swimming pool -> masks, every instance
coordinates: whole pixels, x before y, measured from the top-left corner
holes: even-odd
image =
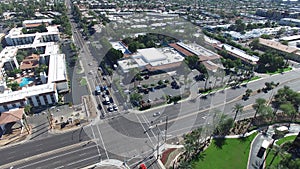
[[[19,84],[20,87],[23,87],[32,82],[33,82],[34,79],[32,78],[31,78],[26,77],[22,78],[22,80]]]

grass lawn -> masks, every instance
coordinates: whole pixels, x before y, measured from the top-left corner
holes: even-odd
[[[290,141],[294,141],[297,136],[298,135],[294,135],[290,136],[284,137],[280,139],[275,143],[278,145],[280,145],[286,142]]]
[[[255,76],[250,79],[243,81],[243,83],[249,82],[255,80],[262,78],[258,76]]]
[[[272,150],[271,150],[267,157],[266,162],[266,168],[272,168],[272,166],[275,167],[278,163],[279,165],[279,163],[281,159],[280,155],[278,155],[274,158],[275,152]],[[275,159],[273,161],[271,165],[270,164],[273,158]],[[268,149],[266,152],[267,152],[270,150]]]
[[[257,133],[256,133],[246,138],[234,139],[214,139],[212,143],[205,151],[200,154],[196,160],[192,161],[192,168],[197,169],[246,169],[247,167],[247,163],[250,149],[251,141],[253,140]]]
[[[282,69],[278,69],[277,71],[273,72],[268,72],[265,74],[273,75],[274,74],[278,74],[284,72],[286,72],[292,70],[292,68],[290,67],[289,67]]]
[[[87,85],[87,80],[84,78],[83,77],[80,81],[80,85],[83,86]]]

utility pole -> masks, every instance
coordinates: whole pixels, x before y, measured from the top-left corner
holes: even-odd
[[[157,144],[157,161],[159,158],[159,130],[157,133],[157,141],[158,139]]]
[[[166,120],[165,131],[165,144],[167,140],[167,136],[168,122],[168,116],[166,116]]]

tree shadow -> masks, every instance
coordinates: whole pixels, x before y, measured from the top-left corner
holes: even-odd
[[[204,161],[205,160],[206,154],[207,153],[201,152],[196,156],[195,155],[195,159],[193,160],[197,161],[201,161],[199,160]]]
[[[243,143],[247,141],[247,137],[242,137],[238,138],[239,141]]]
[[[214,144],[218,149],[222,149],[223,145],[227,144],[226,143],[226,139],[224,138],[218,138],[214,140]]]

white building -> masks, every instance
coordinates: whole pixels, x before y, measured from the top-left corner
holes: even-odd
[[[218,47],[218,49],[223,49],[223,48],[231,55],[235,57],[239,58],[243,61],[253,64],[255,64],[259,61],[259,57],[258,57],[254,55],[249,55],[244,51],[234,47],[227,44],[219,44]]]
[[[43,42],[55,42],[59,41],[59,31],[57,27],[58,26],[49,26],[45,28],[47,28],[47,32],[42,32],[40,33],[38,32],[30,34],[24,34],[22,31],[23,28],[22,27],[18,28],[12,28],[9,32],[9,34],[5,36],[6,43],[11,46],[14,46],[28,44],[35,44]]]
[[[25,28],[31,27],[35,27],[40,25],[44,23],[45,24],[48,26],[49,25],[52,23],[53,19],[38,19],[34,20],[25,20],[22,22],[22,26]]]
[[[285,25],[290,25],[291,27],[291,25],[295,26],[300,27],[300,19],[288,18],[282,18],[279,22],[280,24]]]
[[[40,85],[32,87],[29,87],[25,89],[17,91],[0,94],[0,112],[3,112],[13,108],[15,108],[29,104],[33,106],[34,107],[50,105],[57,102],[58,100],[58,95],[56,91],[56,84],[54,83],[50,83],[48,84]]]
[[[133,55],[128,58],[121,60],[118,61],[118,64],[123,73],[129,72],[130,69],[137,68],[141,70],[145,70],[146,69],[150,71],[154,71],[161,70],[167,71],[177,67],[181,65],[181,64],[184,59],[177,51],[172,48],[168,47],[164,47],[166,48],[153,48],[141,49],[137,50],[137,53]]]
[[[34,107],[41,106],[47,106],[56,103],[58,100],[58,93],[68,91],[68,85],[66,65],[65,59],[65,55],[60,53],[59,45],[53,42],[47,42],[49,43],[25,44],[27,45],[10,46],[6,47],[0,54],[1,59],[0,60],[1,71],[0,75],[0,112],[6,111],[10,109],[20,107],[29,104]],[[11,69],[10,66],[13,68],[18,68],[19,65],[16,59],[17,51],[21,49],[40,48],[45,47],[44,53],[39,55],[41,63],[46,64],[48,63],[48,71],[47,75],[42,72],[41,80],[43,84],[30,86],[21,87],[20,86],[21,90],[13,91],[7,88],[4,76],[5,76],[5,70]]]

